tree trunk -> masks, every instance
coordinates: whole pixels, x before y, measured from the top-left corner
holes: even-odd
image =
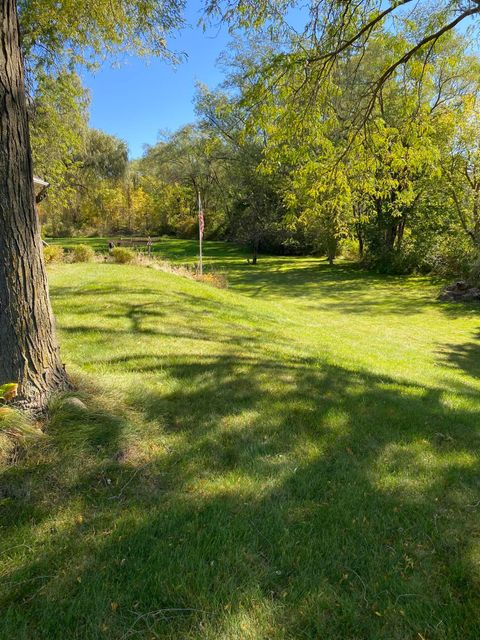
[[[474,196],[473,211],[473,229],[472,238],[476,249],[480,246],[480,183],[475,190]]]
[[[257,265],[258,255],[259,243],[258,239],[255,239],[253,243],[252,263],[253,265]]]
[[[397,229],[397,246],[396,244],[397,251],[401,251],[404,234],[407,219],[406,214],[401,218],[400,218]]]
[[[358,231],[357,237],[358,243],[359,258],[363,260],[364,254],[364,243],[363,236],[361,232],[362,231]]]
[[[359,258],[363,260],[364,252],[364,242],[362,224],[361,220],[364,212],[364,205],[357,203],[353,207],[354,217],[358,220],[355,224],[355,228],[356,236],[358,242],[358,246]]]
[[[0,247],[0,383],[19,383],[18,403],[27,409],[40,410],[44,408],[51,392],[67,387],[67,376],[60,360],[49,296],[39,226],[34,206],[33,177],[24,83],[24,73],[15,0],[0,0]]]
[[[326,250],[327,258],[329,265],[333,266],[335,258],[337,254],[338,244],[336,238],[332,237],[327,239],[326,245]]]
[[[384,250],[386,253],[390,253],[393,251],[397,234],[397,224],[394,222],[390,222],[385,225],[384,240]]]

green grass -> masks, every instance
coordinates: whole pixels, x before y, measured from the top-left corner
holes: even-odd
[[[87,410],[55,401],[45,436],[29,443],[14,465],[4,465],[0,486],[0,638],[75,639],[337,640],[471,640],[480,638],[480,487],[478,461],[480,445],[480,351],[478,307],[436,302],[437,284],[421,277],[386,277],[365,273],[346,263],[331,267],[316,258],[264,258],[256,268],[248,265],[239,249],[207,242],[206,254],[214,266],[228,270],[230,286],[225,290],[142,267],[107,264],[54,265],[50,270],[50,283],[65,362],[80,385]],[[180,262],[195,259],[195,244],[171,239],[164,242],[164,252]]]
[[[163,235],[160,239],[154,237],[151,250],[154,256],[169,260],[175,263],[190,264],[196,263],[198,259],[199,245],[196,240],[185,240]],[[205,266],[213,268],[225,268],[243,258],[245,262],[250,253],[241,247],[219,241],[204,241]],[[49,244],[62,245],[67,252],[79,244],[86,244],[98,252],[104,253],[108,252],[108,243],[111,237],[73,238],[61,238],[47,239]],[[124,246],[128,246],[133,241],[132,245],[137,251],[146,252],[147,248],[145,244],[134,242],[135,238],[126,237],[112,237],[115,243],[120,243]]]

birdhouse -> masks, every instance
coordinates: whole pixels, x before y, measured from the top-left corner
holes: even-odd
[[[46,197],[48,188],[50,185],[49,183],[34,175],[33,182],[34,186],[35,202],[37,204],[43,200]]]

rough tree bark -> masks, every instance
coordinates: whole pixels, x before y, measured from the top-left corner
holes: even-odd
[[[27,409],[42,410],[52,392],[66,387],[68,383],[64,367],[61,362],[49,298],[39,225],[34,205],[33,178],[24,79],[24,72],[15,0],[0,0],[0,383],[19,383],[18,403]]]

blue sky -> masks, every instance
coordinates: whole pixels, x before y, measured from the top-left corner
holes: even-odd
[[[175,67],[165,61],[157,59],[128,58],[119,68],[106,63],[93,74],[85,71],[81,73],[84,84],[91,92],[90,125],[118,136],[128,142],[131,158],[141,156],[144,143],[155,143],[160,130],[168,129],[173,130],[194,119],[193,100],[196,82],[200,81],[212,87],[216,86],[223,78],[221,71],[216,65],[217,58],[227,46],[230,39],[226,28],[208,28],[206,32],[196,25],[200,15],[194,7],[198,2],[190,1],[186,17],[191,26],[184,29],[170,44],[175,51],[185,51],[188,56],[186,61]]]

